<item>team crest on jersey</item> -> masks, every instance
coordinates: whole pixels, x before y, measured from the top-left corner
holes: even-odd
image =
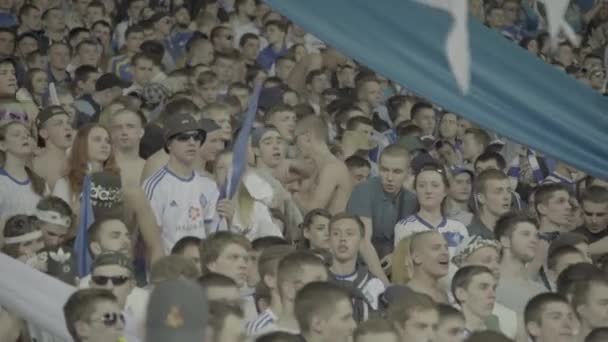
[[[189,209],[189,217],[191,221],[196,221],[201,218],[201,210],[202,209],[191,206]]]
[[[207,198],[206,198],[205,194],[201,194],[199,198],[199,201],[201,208],[205,208],[207,206],[208,202]]]

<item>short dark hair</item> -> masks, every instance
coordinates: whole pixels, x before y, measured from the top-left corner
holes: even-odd
[[[568,192],[568,189],[563,184],[559,183],[548,183],[550,184],[545,184],[538,186],[534,193],[535,211],[539,214],[538,207],[541,204],[546,205],[555,193],[561,191]]]
[[[581,205],[585,202],[590,202],[598,204],[608,204],[608,189],[598,186],[591,186],[587,188],[582,194],[580,198]]]
[[[315,78],[319,76],[325,75],[325,70],[321,69],[314,69],[316,70],[311,70],[306,76],[305,83],[306,85],[310,85],[314,79]]]
[[[500,241],[501,238],[505,236],[511,238],[516,226],[521,223],[528,223],[533,225],[538,228],[538,226],[536,222],[533,218],[522,212],[513,211],[505,214],[497,220],[494,232],[495,232],[496,239]]]
[[[227,231],[219,231],[212,234],[200,245],[201,263],[204,269],[211,263],[217,260],[217,259],[222,252],[228,245],[235,244],[241,246],[247,250],[251,248],[250,242],[243,236],[238,234]]]
[[[582,243],[589,244],[587,237],[582,234],[575,232],[568,232],[562,234],[550,243],[548,254],[551,254],[553,250],[565,246],[574,246]]]
[[[74,77],[73,84],[76,85],[80,82],[85,82],[89,80],[90,75],[98,72],[97,68],[93,66],[89,65],[82,65],[78,67],[77,67],[74,72]]]
[[[210,272],[200,276],[197,280],[198,284],[205,289],[212,287],[234,287],[238,288],[237,284],[234,280],[227,276],[218,273]]]
[[[558,303],[563,303],[569,306],[569,304],[566,298],[559,294],[546,292],[548,293],[542,293],[535,296],[529,300],[525,307],[524,314],[524,321],[526,325],[531,322],[539,324],[541,323],[542,314],[545,307],[548,304],[557,302]]]
[[[562,256],[573,254],[577,254],[583,256],[582,252],[575,247],[571,245],[563,245],[553,249],[548,253],[547,261],[547,265],[548,269],[554,271],[558,261]]]
[[[489,181],[500,180],[508,180],[508,176],[502,171],[493,169],[483,170],[475,179],[474,184],[474,192],[477,194],[484,193],[486,189],[486,185]]]
[[[608,327],[602,327],[600,328],[596,328],[591,331],[587,336],[584,341],[585,342],[603,342],[608,341]]]
[[[73,293],[68,299],[63,307],[63,313],[66,323],[67,329],[75,342],[80,342],[81,340],[76,330],[75,324],[79,321],[88,321],[93,313],[95,312],[96,305],[101,302],[117,302],[117,298],[113,295],[111,291],[106,289],[80,289]]]
[[[348,157],[344,162],[348,169],[352,169],[357,168],[366,167],[371,169],[371,163],[366,159],[360,156],[356,155],[351,155],[353,156]]]
[[[416,102],[412,107],[410,111],[412,121],[413,120],[414,120],[422,110],[426,109],[430,109],[434,111],[434,110],[431,104],[426,102]]]
[[[321,258],[311,252],[299,250],[301,251],[296,251],[289,254],[279,261],[277,275],[277,281],[279,285],[292,278],[297,274],[301,272],[303,267],[308,266],[317,266],[326,269],[324,262]]]
[[[285,33],[288,31],[288,24],[281,20],[270,20],[264,24],[264,28],[266,29],[270,26],[274,26],[277,28],[281,31]]]
[[[173,247],[172,248],[170,254],[174,255],[176,254],[180,254],[189,246],[195,246],[198,248],[202,242],[202,239],[194,236],[186,236],[177,241]]]
[[[54,196],[48,196],[41,199],[36,206],[36,209],[44,211],[53,211],[58,213],[62,216],[67,217],[73,217],[74,214],[69,204],[62,199],[58,197]]]
[[[362,237],[365,236],[365,226],[363,222],[359,216],[351,213],[343,212],[345,213],[339,213],[335,215],[330,219],[329,226],[329,230],[331,233],[332,227],[337,221],[345,220],[349,220],[354,221],[359,228]]]
[[[262,251],[269,247],[282,245],[289,245],[289,243],[284,239],[280,237],[276,236],[265,236],[254,239],[251,243],[251,246],[254,251]]]
[[[590,278],[585,281],[578,281],[573,284],[572,293],[572,306],[575,312],[578,314],[578,308],[588,302],[588,297],[589,293],[593,286],[599,285],[608,287],[608,276],[603,272],[593,274]]]
[[[452,318],[456,318],[460,319],[464,321],[465,319],[464,315],[462,312],[451,305],[445,304],[440,302],[437,306],[439,313],[439,318],[440,322],[444,320]]]
[[[489,330],[484,331],[477,331],[472,333],[466,340],[466,342],[512,342],[512,340],[501,333]]]
[[[565,297],[571,297],[574,286],[577,282],[586,282],[594,276],[594,274],[600,273],[603,271],[595,265],[588,263],[577,263],[569,266],[560,273],[557,278],[556,283],[557,292]]]
[[[225,328],[225,324],[227,317],[231,316],[235,316],[240,318],[244,317],[244,313],[240,306],[236,305],[233,303],[228,303],[220,301],[209,301],[209,325],[217,335]]]
[[[75,38],[82,33],[91,33],[89,32],[91,31],[84,27],[75,27],[71,29],[68,34],[68,38],[70,41]]]
[[[242,35],[239,41],[239,45],[241,48],[250,40],[259,40],[259,36],[253,33],[252,33],[249,32]]]
[[[137,24],[136,25],[132,25],[127,28],[125,32],[125,38],[126,38],[130,37],[128,36],[135,33],[144,33],[144,29],[141,25]]]
[[[297,335],[282,331],[276,331],[271,333],[265,334],[255,339],[255,342],[302,342],[301,338]]]
[[[399,297],[398,300],[390,304],[387,311],[387,319],[394,324],[401,326],[410,319],[414,312],[419,311],[438,310],[437,305],[430,296],[412,291],[406,296]]]
[[[345,300],[350,303],[350,296],[342,286],[328,282],[313,282],[304,286],[297,294],[294,303],[294,314],[297,320],[302,333],[308,333],[311,328],[311,321],[314,316],[319,315],[327,316],[334,311],[336,305],[341,301]]]
[[[492,271],[488,268],[484,266],[475,265],[461,267],[454,275],[451,285],[451,291],[453,296],[455,300],[458,304],[462,304],[456,294],[458,288],[462,288],[466,290],[475,276],[486,273],[493,275]]]
[[[485,149],[486,147],[490,145],[491,139],[490,135],[484,130],[479,128],[469,128],[465,130],[465,135],[470,134],[473,136],[475,141]]]
[[[500,171],[501,170],[505,170],[506,166],[506,162],[503,156],[499,153],[495,151],[486,151],[477,157],[477,158],[474,163],[475,167],[478,163],[483,162],[487,162],[491,160],[495,161]]]

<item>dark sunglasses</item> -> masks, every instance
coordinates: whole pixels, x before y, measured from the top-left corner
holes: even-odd
[[[194,139],[194,141],[199,142],[201,142],[204,138],[202,133],[200,132],[192,132],[190,133],[184,132],[176,134],[174,138],[178,141],[183,142],[189,141],[190,139]]]
[[[108,282],[109,280],[115,286],[119,286],[125,284],[129,279],[129,277],[123,276],[92,276],[92,281],[96,284],[101,286],[105,286]]]
[[[103,315],[99,321],[100,321],[105,325],[103,326],[110,327],[115,326],[117,323],[119,319],[123,325],[125,322],[125,318],[123,314],[115,312],[110,312],[112,313],[107,313],[103,314]]]

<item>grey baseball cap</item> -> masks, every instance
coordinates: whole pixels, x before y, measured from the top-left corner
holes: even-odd
[[[149,301],[146,320],[146,342],[167,342],[171,341],[188,342],[201,342],[205,340],[205,333],[208,325],[209,309],[206,294],[199,285],[191,281],[182,279],[164,281],[156,286],[152,292]]]

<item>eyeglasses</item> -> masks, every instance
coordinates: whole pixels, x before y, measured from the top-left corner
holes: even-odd
[[[115,286],[120,286],[126,283],[130,278],[126,276],[92,276],[92,281],[96,284],[101,286],[105,286],[108,282],[109,280]]]
[[[194,139],[194,141],[199,142],[203,140],[203,134],[200,132],[192,132],[190,133],[184,132],[176,135],[175,138],[177,141],[184,142],[191,140],[189,139]]]
[[[92,320],[93,321],[100,321],[107,327],[112,327],[116,325],[119,320],[120,320],[123,325],[125,322],[125,318],[123,314],[115,312],[110,312],[112,313],[104,313],[100,319]]]

